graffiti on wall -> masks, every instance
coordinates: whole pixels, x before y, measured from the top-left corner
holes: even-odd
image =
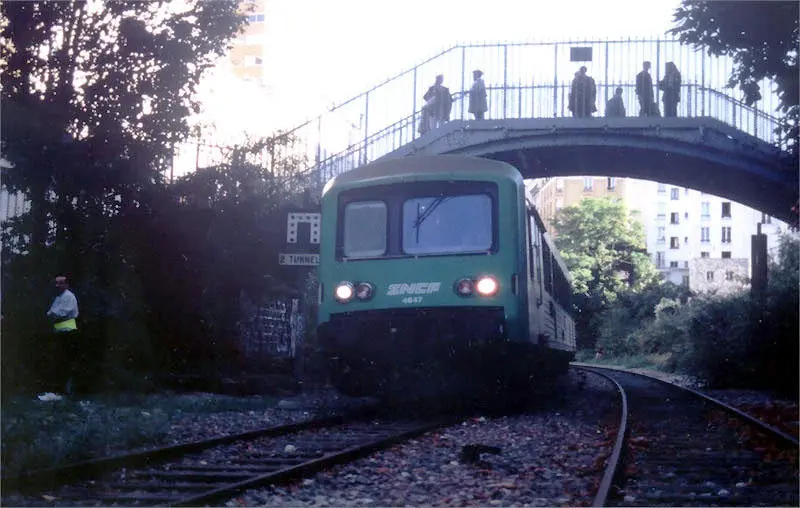
[[[300,302],[298,298],[285,297],[255,302],[248,298],[242,297],[241,302],[241,314],[242,318],[239,323],[239,338],[242,354],[249,359],[270,358],[293,358],[300,347],[305,333],[305,320],[300,308]]]

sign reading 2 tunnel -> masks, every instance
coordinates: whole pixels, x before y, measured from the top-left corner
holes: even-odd
[[[321,218],[321,214],[317,212],[290,212],[287,217],[286,240],[286,252],[279,253],[279,264],[297,266],[317,266],[319,262],[319,253]]]

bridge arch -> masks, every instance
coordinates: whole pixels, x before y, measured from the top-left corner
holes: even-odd
[[[590,118],[512,119],[493,121],[453,121],[389,153],[383,157],[396,157],[419,154],[460,154],[484,157],[506,161],[519,169],[525,178],[536,178],[578,175],[628,177],[661,182],[691,188],[730,199],[766,213],[786,222],[794,222],[791,211],[798,197],[798,170],[783,162],[779,149],[772,145],[712,118],[634,118]]]

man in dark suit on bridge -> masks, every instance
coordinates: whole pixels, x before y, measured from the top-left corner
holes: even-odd
[[[643,63],[643,69],[636,77],[636,92],[640,105],[640,112],[639,116],[655,116],[654,105],[653,86],[652,79],[649,72],[651,64],[648,60]]]
[[[596,85],[594,79],[586,74],[587,68],[583,65],[576,74],[572,84],[569,96],[569,103],[568,107],[574,117],[578,118],[591,117],[593,113],[597,111],[596,104]]]

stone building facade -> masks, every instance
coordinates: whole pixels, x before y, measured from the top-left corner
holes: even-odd
[[[748,275],[749,271],[749,260],[744,258],[694,258],[689,261],[689,287],[691,291],[698,293],[713,293],[721,295],[728,295],[748,290],[750,286]]]

